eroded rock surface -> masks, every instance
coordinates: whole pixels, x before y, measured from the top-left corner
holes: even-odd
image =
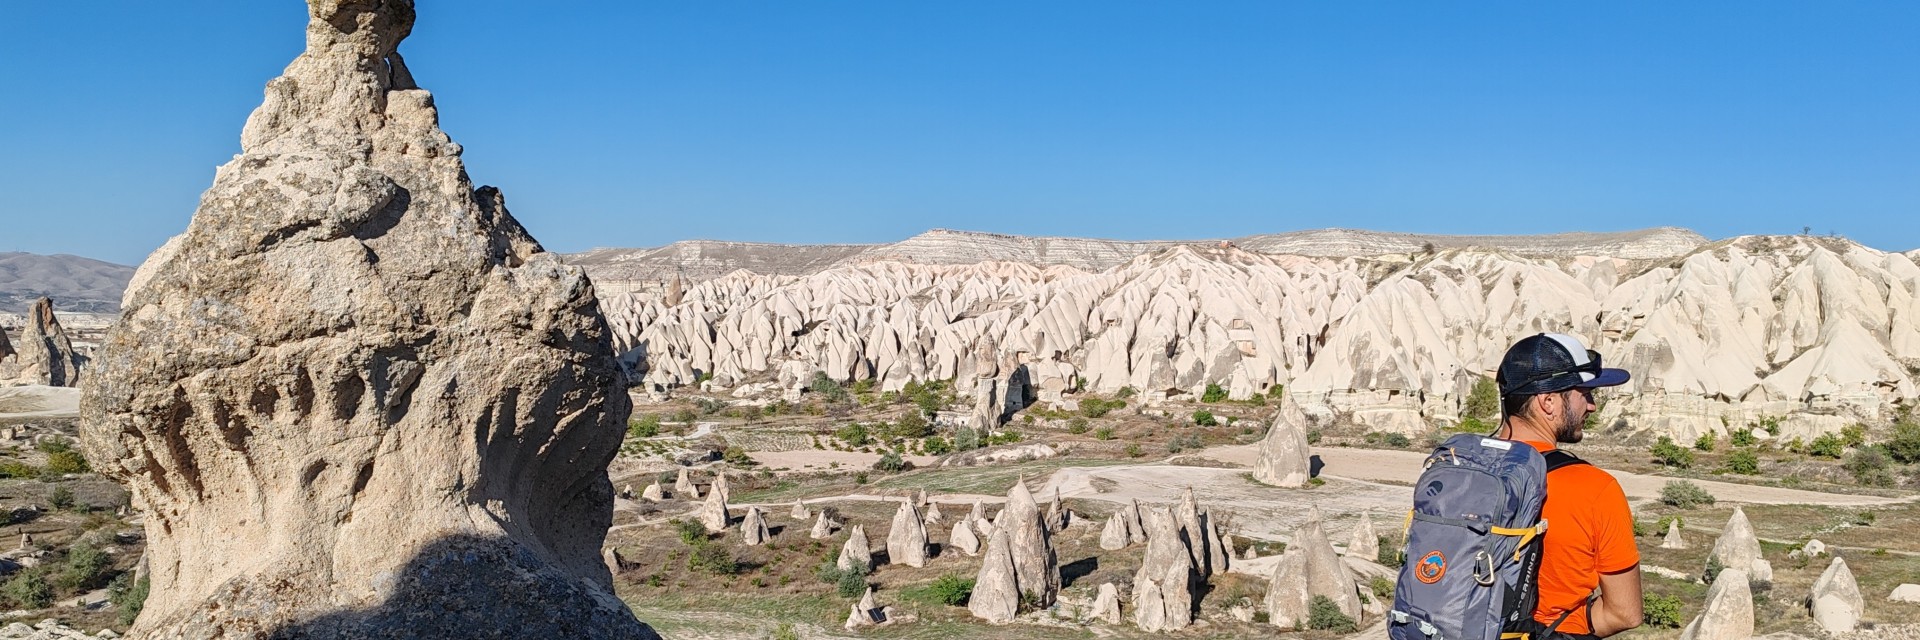
[[[1280,410],[1259,446],[1259,456],[1253,470],[1255,479],[1266,484],[1288,488],[1303,488],[1311,478],[1311,447],[1307,438],[1308,420],[1293,399],[1282,397]]]
[[[1011,621],[1018,613],[1021,597],[1021,591],[1014,562],[1012,537],[1008,532],[995,528],[991,534],[981,568],[976,576],[975,587],[969,599],[968,610],[976,617],[996,624]]]
[[[1756,582],[1771,582],[1772,572],[1770,564],[1764,557],[1756,534],[1742,508],[1736,506],[1720,537],[1716,541],[1710,556],[1718,560],[1723,568],[1742,570],[1749,580]]]
[[[36,300],[29,309],[18,346],[9,344],[4,332],[0,332],[0,384],[14,384],[68,387],[77,386],[85,359],[75,350],[69,337],[56,316],[50,299],[42,297]]]
[[[1753,636],[1754,624],[1754,607],[1748,575],[1742,569],[1730,568],[1722,571],[1709,589],[1704,610],[1684,628],[1680,636],[1681,640],[1743,640]]]
[[[1827,568],[1812,586],[1809,598],[1809,605],[1813,619],[1827,632],[1836,635],[1850,633],[1855,629],[1864,613],[1864,598],[1846,561],[1840,557],[1834,557]]]
[[[107,335],[84,386],[82,442],[96,469],[129,485],[145,515],[153,587],[131,636],[170,638],[347,637],[466,637],[475,628],[524,637],[644,638],[655,635],[613,597],[601,551],[615,496],[606,474],[630,411],[625,382],[590,282],[543,249],[508,213],[499,191],[469,182],[456,145],[439,129],[433,96],[417,88],[396,48],[413,26],[412,1],[312,0],[304,52],[267,86],[265,102],[247,119],[239,155],[218,170],[188,228],[147,259],[127,293],[122,319]]]
[[[886,543],[890,563],[903,564],[917,568],[925,566],[928,558],[927,551],[927,535],[925,525],[919,512],[912,501],[903,501],[892,520]]]
[[[1143,514],[1147,521],[1148,537],[1146,552],[1134,577],[1133,589],[1136,625],[1144,631],[1153,632],[1183,629],[1192,623],[1192,592],[1195,582],[1202,580],[1179,516],[1161,508],[1149,508]]]

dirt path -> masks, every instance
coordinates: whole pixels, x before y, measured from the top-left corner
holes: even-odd
[[[1421,452],[1330,447],[1314,449],[1326,465],[1322,475],[1390,483],[1409,486],[1418,479],[1426,455]],[[1809,504],[1839,506],[1865,506],[1895,504],[1915,501],[1920,495],[1897,498],[1829,493],[1705,480],[1691,480],[1722,501],[1750,504]],[[1658,500],[1662,486],[1673,478],[1608,470],[1619,481],[1630,500]],[[1211,448],[1202,453],[1205,457],[1234,464],[1251,465],[1258,457],[1257,445]]]
[[[55,387],[31,385],[0,388],[0,418],[57,417],[68,417],[78,415],[79,393],[78,388]]]

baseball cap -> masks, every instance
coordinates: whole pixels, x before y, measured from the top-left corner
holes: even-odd
[[[1573,388],[1589,388],[1619,385],[1630,381],[1630,373],[1621,369],[1602,368],[1600,355],[1569,335],[1557,333],[1542,333],[1519,340],[1507,351],[1496,373],[1496,381],[1502,397],[1517,394],[1532,395],[1562,391]]]

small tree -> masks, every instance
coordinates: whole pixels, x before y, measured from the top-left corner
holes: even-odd
[[[1879,446],[1855,449],[1843,464],[1843,468],[1849,472],[1860,484],[1875,486],[1889,486],[1894,484],[1894,477],[1890,470],[1890,458]]]
[[[1757,441],[1751,429],[1742,429],[1731,432],[1730,437],[1731,445],[1737,447],[1746,447],[1754,445]]]
[[[1480,419],[1492,419],[1499,410],[1499,401],[1497,385],[1491,378],[1482,377],[1477,379],[1470,392],[1463,408],[1464,417]]]
[[[1201,400],[1204,403],[1217,403],[1227,399],[1228,395],[1224,389],[1217,384],[1208,383],[1205,388]]]
[[[1710,431],[1701,435],[1694,444],[1694,449],[1704,452],[1710,452],[1714,450],[1716,437],[1714,433]]]
[[[657,436],[661,425],[661,421],[659,415],[648,413],[629,419],[629,435],[638,438],[649,438]]]
[[[1211,412],[1204,410],[1197,410],[1192,415],[1192,419],[1195,425],[1204,427],[1217,425],[1217,421],[1215,417]]]
[[[1808,444],[1807,451],[1810,455],[1837,459],[1841,457],[1845,449],[1845,442],[1838,434],[1821,434]]]
[[[1681,613],[1682,600],[1676,596],[1667,596],[1645,593],[1643,599],[1644,620],[1648,626],[1659,628],[1679,628],[1682,622]]]
[[[1895,424],[1889,438],[1885,444],[1887,453],[1893,460],[1903,463],[1911,463],[1920,462],[1920,423],[1910,419],[1903,419]]]

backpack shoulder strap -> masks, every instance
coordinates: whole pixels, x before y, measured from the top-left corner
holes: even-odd
[[[1571,454],[1559,449],[1555,449],[1542,455],[1546,463],[1548,473],[1549,472],[1572,465],[1589,463]]]

